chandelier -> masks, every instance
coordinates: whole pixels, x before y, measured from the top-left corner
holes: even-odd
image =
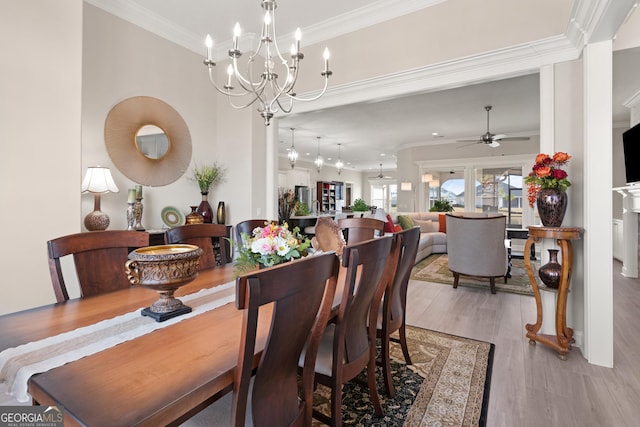
[[[338,156],[338,160],[336,161],[335,166],[337,168],[337,172],[339,176],[340,175],[343,168],[344,168],[344,164],[341,159],[341,145],[339,142],[338,146],[339,152]]]
[[[298,153],[295,148],[294,141],[294,128],[290,128],[291,132],[291,146],[288,152],[288,157],[291,168],[293,169],[296,163],[298,157]]]
[[[257,102],[259,111],[267,127],[274,114],[280,111],[287,113],[291,112],[293,105],[293,100],[304,101],[313,101],[321,97],[326,91],[329,77],[333,74],[328,68],[329,51],[325,47],[324,54],[324,70],[320,73],[324,78],[324,87],[318,95],[310,98],[299,98],[293,90],[298,77],[300,61],[304,58],[304,54],[300,51],[301,32],[299,28],[295,31],[295,44],[291,45],[290,62],[283,57],[277,42],[275,32],[275,10],[277,6],[275,0],[262,0],[261,6],[264,12],[260,41],[256,49],[248,58],[246,77],[239,72],[238,60],[243,54],[238,48],[241,31],[238,23],[234,26],[233,46],[228,52],[231,62],[227,69],[227,77],[226,84],[221,88],[214,80],[213,69],[216,64],[212,58],[213,41],[208,34],[206,38],[207,56],[204,62],[208,69],[209,80],[217,91],[227,96],[232,107],[238,109],[246,108]],[[253,80],[251,76],[255,76],[253,65],[260,57],[264,58],[264,68],[258,80]],[[232,99],[241,97],[248,97],[249,101],[241,105],[236,105]],[[282,74],[282,81],[278,81],[279,76],[278,71]],[[239,87],[232,85],[232,78]]]
[[[317,137],[317,148],[318,146],[317,156],[314,162],[318,173],[320,172],[322,168],[324,163],[324,159],[323,158],[320,154],[319,144],[320,142],[320,137]]]

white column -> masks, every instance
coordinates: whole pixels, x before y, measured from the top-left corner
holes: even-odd
[[[638,278],[638,212],[640,212],[640,186],[637,188],[631,186],[616,188],[612,189],[623,196],[623,212],[622,216],[623,224],[623,265],[621,270],[621,274],[626,277],[633,278]]]
[[[584,74],[584,139],[583,190],[584,234],[584,296],[585,338],[584,349],[585,355],[590,363],[613,368],[613,305],[612,262],[612,201],[610,195],[612,184],[612,43],[608,40],[587,45],[584,50],[583,68]]]

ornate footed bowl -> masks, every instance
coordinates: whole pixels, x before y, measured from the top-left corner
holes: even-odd
[[[198,246],[183,244],[152,246],[139,248],[131,252],[125,265],[127,276],[132,285],[139,285],[159,292],[159,299],[150,306],[142,310],[142,315],[151,317],[160,322],[182,314],[191,312],[191,308],[185,305],[178,299],[174,297],[175,290],[191,282],[197,277],[199,270],[199,261],[202,251]]]

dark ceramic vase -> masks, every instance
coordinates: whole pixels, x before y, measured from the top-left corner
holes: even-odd
[[[538,211],[542,224],[547,227],[560,227],[567,209],[568,200],[566,192],[555,188],[551,188],[547,189],[540,189],[537,194],[536,202]]]
[[[548,263],[540,267],[538,273],[540,278],[544,284],[548,287],[552,288],[557,289],[559,286],[561,275],[561,265],[562,264],[558,263],[557,256],[559,251],[556,249],[548,249],[549,255],[549,259]]]
[[[196,211],[201,215],[202,215],[204,219],[204,223],[213,223],[213,210],[211,206],[208,201],[208,192],[202,192],[202,200],[198,207]]]
[[[217,215],[217,223],[220,224],[225,224],[226,218],[225,205],[223,201],[218,202]]]

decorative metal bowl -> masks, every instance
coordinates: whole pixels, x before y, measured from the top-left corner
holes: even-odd
[[[198,246],[183,244],[152,246],[139,248],[131,252],[125,265],[128,279],[132,285],[139,285],[157,291],[160,298],[150,306],[142,310],[142,315],[153,317],[156,321],[160,322],[185,313],[191,312],[191,308],[185,305],[178,299],[174,297],[175,290],[193,281],[199,273],[199,261],[202,251]]]

